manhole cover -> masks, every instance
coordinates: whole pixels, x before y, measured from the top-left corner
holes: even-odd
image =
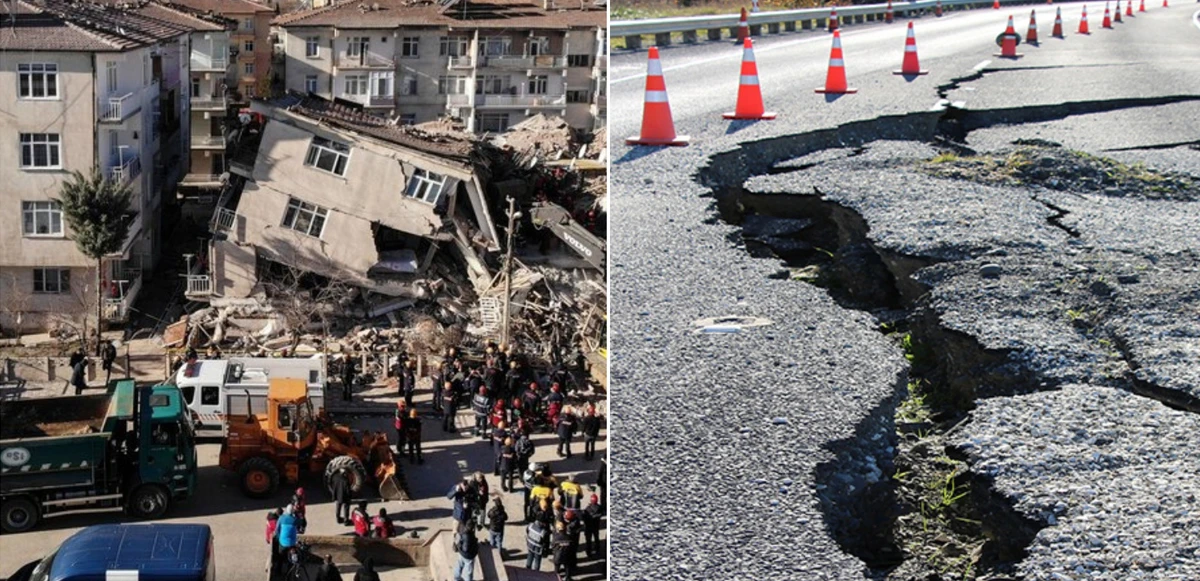
[[[694,322],[696,329],[695,333],[740,333],[742,329],[747,328],[769,325],[774,323],[769,319],[760,317],[744,316],[723,316],[700,319]]]

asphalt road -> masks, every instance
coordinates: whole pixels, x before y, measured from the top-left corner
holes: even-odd
[[[849,84],[860,92],[835,98],[812,93],[825,79],[831,36],[820,31],[773,35],[756,40],[756,60],[767,109],[780,112],[776,121],[728,122],[719,115],[733,109],[741,50],[729,41],[663,48],[662,65],[677,132],[693,137],[689,148],[626,147],[622,139],[638,133],[643,105],[646,51],[619,53],[610,60],[610,131],[614,163],[610,177],[614,223],[610,239],[612,311],[613,520],[612,568],[615,579],[778,578],[813,579],[863,579],[865,564],[847,553],[830,532],[826,515],[845,513],[860,488],[875,481],[892,451],[891,409],[902,395],[907,367],[897,347],[878,332],[875,318],[839,307],[821,289],[780,279],[779,262],[750,259],[731,228],[718,220],[708,185],[696,177],[703,170],[734,177],[763,173],[764,156],[785,161],[798,142],[786,137],[878,118],[925,113],[944,98],[967,110],[997,110],[991,118],[1035,124],[1007,127],[996,125],[971,134],[985,148],[1021,137],[1039,137],[1126,160],[1200,173],[1200,153],[1187,147],[1151,148],[1194,141],[1200,136],[1200,108],[1194,100],[1156,106],[1155,98],[1200,96],[1200,29],[1194,23],[1195,5],[1147,3],[1147,10],[1107,31],[1099,27],[1103,4],[1089,3],[1091,36],[1075,35],[1081,3],[1062,4],[1066,40],[1049,38],[1056,5],[958,12],[915,20],[920,62],[931,74],[910,80],[890,74],[901,65],[905,23],[852,25],[841,32]],[[1030,9],[1037,9],[1041,45],[1019,47],[1025,57],[1015,62],[996,58],[994,39],[1012,13],[1023,36]],[[695,333],[697,319],[723,316],[765,317],[773,323],[733,333]],[[1144,104],[1076,115],[1055,114],[1052,106],[1066,102],[1115,101]],[[856,145],[880,137],[845,128],[829,142]],[[748,153],[720,157],[737,167],[708,167],[717,154],[737,151],[742,143]],[[837,188],[837,174],[822,177],[825,188]]]
[[[242,496],[235,475],[218,467],[219,443],[204,443],[199,446],[199,479],[195,498],[176,504],[162,522],[207,523],[214,529],[218,579],[246,580],[265,579],[263,571],[268,553],[264,538],[265,515],[273,508],[288,503],[292,491],[281,489],[274,499],[254,500]],[[452,529],[451,504],[444,496],[463,475],[482,469],[496,493],[500,489],[496,478],[491,477],[491,448],[468,434],[474,420],[468,410],[460,410],[456,423],[459,430],[456,434],[444,433],[438,420],[423,415],[425,464],[415,466],[402,460],[413,501],[370,502],[369,511],[373,515],[380,506],[387,508],[401,534],[407,535],[414,531],[424,537],[439,529]],[[133,521],[118,511],[92,511],[50,516],[30,532],[0,536],[0,574],[9,575],[28,562],[40,558],[80,528],[96,524]],[[550,434],[534,434],[535,461],[550,462],[558,475],[577,474],[585,489],[594,482],[599,462],[582,460],[582,438],[576,437],[573,459],[559,459],[555,454],[556,439]],[[334,505],[328,492],[319,484],[319,478],[301,476],[309,500],[308,511],[310,535],[346,535],[348,528],[335,524]],[[522,522],[522,495],[519,491],[503,495],[510,522],[505,538],[509,564],[524,566],[524,528]],[[347,422],[356,429],[384,430],[392,437],[391,416],[335,416],[334,421]],[[594,581],[603,577],[604,563],[581,558],[586,573],[580,578]],[[428,571],[408,572],[393,570],[382,578],[413,580],[429,579]],[[429,391],[419,389],[416,402],[422,412],[429,411]],[[596,451],[603,458],[606,446],[603,432]],[[546,561],[543,571],[553,567]],[[608,534],[602,531],[602,543]]]

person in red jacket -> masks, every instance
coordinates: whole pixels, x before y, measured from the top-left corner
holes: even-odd
[[[406,435],[405,424],[407,417],[406,403],[403,401],[398,401],[396,410],[394,416],[394,427],[397,437],[396,455],[402,455],[405,453],[406,443]]]
[[[387,513],[386,508],[380,507],[378,515],[373,518],[373,528],[374,526],[373,536],[377,538],[387,539],[395,536],[396,534],[394,526]]]
[[[351,520],[355,530],[355,534],[360,537],[368,537],[370,534],[370,523],[368,519],[367,506],[367,501],[360,501],[358,505],[351,513]]]

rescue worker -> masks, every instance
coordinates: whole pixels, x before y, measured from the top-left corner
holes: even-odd
[[[355,364],[353,356],[351,352],[347,352],[343,354],[341,374],[341,378],[343,390],[343,401],[351,401],[352,395],[353,382],[355,375]]]
[[[117,355],[117,351],[114,344],[111,340],[105,342],[102,352],[102,369],[106,372],[105,385],[107,386],[111,377],[112,368]]]
[[[440,414],[443,413],[444,408],[445,388],[449,381],[448,370],[448,364],[444,362],[439,367],[438,371],[432,376],[433,394],[433,405],[434,411]]]
[[[297,488],[292,497],[290,505],[293,509],[293,513],[296,518],[298,533],[305,534],[307,524],[306,515],[306,502],[304,488]]]
[[[517,467],[517,454],[513,444],[512,437],[507,437],[502,446],[499,461],[499,466],[501,482],[501,489],[505,492],[510,492],[514,490],[513,479],[514,473]]]
[[[446,496],[453,501],[453,509],[452,513],[454,520],[460,523],[464,523],[470,517],[471,503],[470,497],[472,486],[470,478],[465,478],[453,487]]]
[[[407,438],[408,452],[410,462],[414,462],[414,457],[417,464],[423,464],[421,421],[415,408],[409,411],[409,417],[405,420],[404,425],[405,433]]]
[[[472,434],[482,439],[487,440],[489,436],[487,428],[487,421],[491,406],[491,402],[485,387],[480,386],[471,393],[475,393],[471,404],[475,419],[475,427]]]
[[[397,408],[394,413],[394,420],[393,422],[397,437],[396,454],[402,456],[405,452],[407,433],[404,425],[407,420],[406,402],[402,401],[397,401]]]
[[[551,386],[550,392],[545,398],[547,406],[546,415],[547,413],[547,419],[550,429],[554,429],[557,425],[558,417],[563,408],[565,397],[562,393],[559,385],[556,383]]]
[[[402,391],[405,403],[408,408],[413,408],[413,399],[416,387],[416,379],[413,361],[408,361],[403,368],[402,375]]]
[[[372,519],[373,529],[373,537],[377,538],[386,539],[391,538],[396,536],[396,532],[393,524],[387,513],[386,508],[381,507],[377,515]]]
[[[560,457],[572,458],[571,443],[573,436],[577,429],[576,422],[576,418],[571,407],[567,406],[558,417],[555,427],[557,434],[559,443],[557,452]]]
[[[526,541],[527,557],[525,567],[532,570],[540,570],[542,557],[548,549],[550,537],[543,525],[540,521],[534,520],[526,528]]]
[[[601,520],[604,516],[604,511],[600,507],[597,495],[592,494],[588,505],[583,512],[583,517],[585,540],[585,548],[587,557],[591,558],[600,552],[599,532],[601,527]]]
[[[455,419],[457,411],[459,397],[453,381],[446,381],[443,390],[443,403],[444,407],[443,424],[443,431],[452,433],[455,432]]]
[[[78,359],[72,366],[71,384],[75,390],[75,395],[81,395],[87,387],[85,375],[87,363],[87,358],[84,356]]]
[[[335,501],[335,512],[337,524],[350,524],[350,511],[351,495],[348,468],[341,468],[332,475],[330,481],[331,491]]]
[[[595,448],[600,429],[600,419],[596,413],[596,409],[594,404],[589,404],[585,415],[580,422],[583,435],[585,440],[584,460],[592,460],[595,456]]]
[[[318,577],[318,581],[343,581],[340,572],[333,561],[332,555],[326,554],[323,559],[323,562],[319,570]]]
[[[574,509],[570,509],[565,512],[563,521],[566,525],[565,529],[570,543],[570,551],[572,560],[577,560],[580,543],[580,536],[584,529],[584,525],[582,521],[582,512]]]
[[[367,511],[367,501],[360,501],[351,514],[351,521],[354,527],[356,536],[365,538],[370,536],[370,523]]]
[[[531,459],[535,451],[535,447],[528,433],[519,430],[516,441],[514,444],[514,450],[516,453],[516,473],[523,476],[525,472],[529,470]],[[526,486],[527,492],[530,487]]]
[[[574,556],[571,552],[571,546],[569,537],[566,532],[566,523],[558,522],[554,529],[554,533],[551,538],[551,548],[553,553],[555,568],[555,572],[562,581],[572,581],[574,570]]]
[[[491,437],[494,461],[493,476],[501,476],[501,457],[505,443],[509,439],[510,434],[505,423],[501,422],[492,430]]]
[[[581,508],[582,498],[583,494],[581,488],[578,484],[575,475],[571,475],[566,482],[563,482],[559,487],[559,491],[560,499],[566,509],[577,509]]]
[[[481,526],[486,526],[486,519],[487,501],[490,496],[490,487],[483,473],[479,471],[475,471],[473,476],[472,485],[472,494],[470,498],[472,502],[472,509],[476,522]]]

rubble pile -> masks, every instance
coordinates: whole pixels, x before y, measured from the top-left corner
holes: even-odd
[[[567,271],[546,267],[523,267],[513,273],[511,319],[512,335],[520,339],[522,350],[551,360],[562,354],[572,353],[580,346],[592,351],[601,347],[607,306],[607,293],[601,275],[593,271]],[[483,297],[503,297],[503,283],[485,293]],[[485,333],[489,329],[481,324]]]
[[[578,142],[572,128],[560,117],[552,117],[538,114],[512,127],[506,132],[494,139],[493,143],[502,148],[510,148],[517,153],[519,157],[526,159],[536,157],[542,161],[559,159],[572,157],[578,150]]]

